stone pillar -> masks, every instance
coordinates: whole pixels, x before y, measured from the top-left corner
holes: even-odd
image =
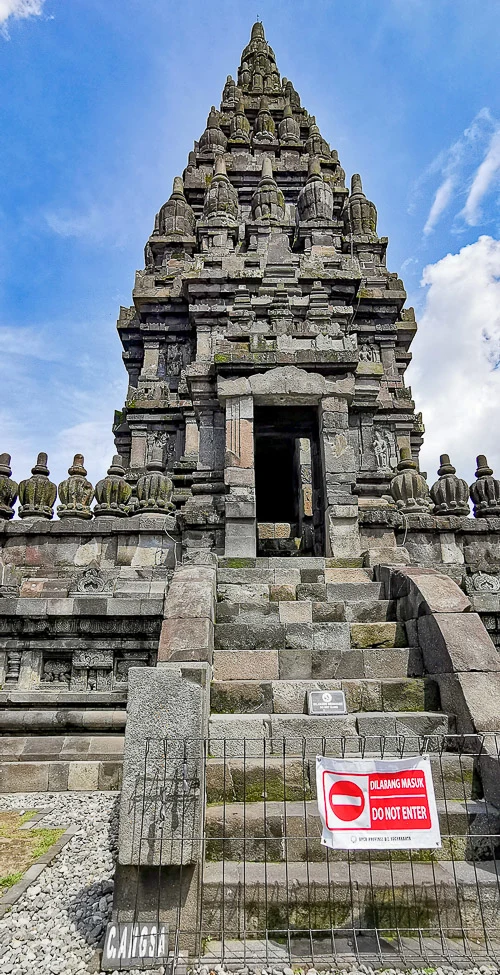
[[[145,468],[147,461],[147,435],[146,428],[141,428],[134,425],[131,428],[131,441],[130,464],[130,469],[141,469]]]
[[[349,431],[347,398],[339,395],[327,395],[322,398],[320,404],[320,437],[325,486],[325,530],[326,554],[334,558],[345,560],[359,559],[361,552],[358,518],[358,499],[351,491],[356,479],[356,459],[352,440],[353,432]]]
[[[144,345],[144,358],[141,373],[141,377],[146,378],[157,378],[158,374],[160,347],[159,340],[145,340]]]
[[[199,450],[199,432],[195,414],[194,412],[186,412],[185,417],[185,431],[184,460],[189,460],[196,464],[198,460]]]
[[[224,470],[225,482],[229,489],[226,500],[225,556],[256,557],[256,516],[255,493],[253,399],[252,395],[229,396],[226,400],[226,446]]]

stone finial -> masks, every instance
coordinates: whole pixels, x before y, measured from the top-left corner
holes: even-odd
[[[207,125],[205,130],[199,141],[199,152],[202,154],[210,154],[216,152],[224,152],[227,146],[227,139],[219,124],[219,117],[213,105],[207,120]]]
[[[47,466],[47,453],[38,453],[37,462],[32,469],[32,476],[20,482],[19,487],[19,498],[20,502],[19,513],[19,518],[38,518],[51,519],[53,515],[53,506],[57,493],[56,485],[49,481],[50,472]]]
[[[329,145],[322,137],[314,116],[312,116],[310,120],[309,134],[306,143],[306,151],[311,156],[318,156],[324,158],[331,158],[331,151]]]
[[[248,144],[250,140],[250,124],[245,114],[245,107],[243,98],[239,98],[235,113],[230,122],[230,141],[233,143],[244,144]]]
[[[196,221],[195,214],[185,198],[183,178],[176,175],[173,182],[173,190],[171,196],[158,213],[155,223],[155,233],[166,236],[173,235],[184,237],[192,237],[195,231]]]
[[[488,465],[487,459],[485,455],[480,455],[476,457],[477,468],[475,474],[476,480],[470,487],[470,496],[474,506],[474,517],[495,517],[500,515],[500,481],[493,476],[493,471]]]
[[[94,517],[105,516],[125,517],[131,513],[129,503],[132,493],[132,488],[124,478],[125,471],[122,459],[119,455],[115,455],[106,476],[98,482],[95,488],[95,495],[97,503],[94,509]]]
[[[223,102],[233,108],[237,104],[239,96],[239,91],[237,86],[231,75],[228,75],[226,81],[223,91]]]
[[[12,470],[10,465],[11,457],[7,452],[0,454],[0,520],[10,520],[14,515],[14,505],[17,498],[18,488],[18,484],[11,479]]]
[[[260,40],[265,41],[265,34],[263,25],[261,21],[256,21],[252,27],[251,34],[251,41]]]
[[[280,143],[284,145],[301,145],[300,134],[300,124],[293,116],[291,105],[287,101],[282,118],[278,125],[278,132]]]
[[[258,144],[274,142],[275,138],[275,123],[269,111],[267,97],[263,96],[260,100],[259,110],[254,127],[253,142]]]
[[[424,477],[419,472],[416,462],[412,458],[410,448],[401,448],[400,459],[397,467],[397,471],[390,483],[390,493],[395,502],[398,509],[403,513],[410,514],[429,513],[431,505],[428,487]]]
[[[283,195],[276,183],[273,176],[272,161],[269,156],[264,155],[262,165],[262,175],[257,188],[252,197],[251,204],[251,212],[254,220],[272,223],[278,223],[284,221],[285,215],[285,204]]]
[[[59,484],[58,491],[60,503],[57,509],[58,516],[62,519],[70,517],[89,519],[93,516],[90,507],[94,494],[93,486],[86,478],[87,471],[84,466],[84,458],[82,454],[76,454],[72,464],[68,470],[69,477]]]
[[[324,180],[321,173],[320,159],[316,156],[310,159],[308,167],[308,180],[300,192],[297,201],[297,219],[301,222],[331,221],[333,217],[334,200],[332,188]]]
[[[225,160],[223,155],[217,155],[214,168],[214,174],[205,194],[204,209],[204,215],[205,219],[218,223],[235,225],[238,215],[238,194],[236,189],[231,183],[227,175]]]
[[[284,86],[285,96],[289,101],[292,108],[293,109],[297,110],[301,108],[301,102],[300,97],[298,93],[294,88],[293,83],[289,80],[284,80]]]
[[[135,513],[165,514],[175,510],[175,506],[172,502],[173,483],[170,478],[163,470],[162,448],[158,448],[153,451],[150,460],[147,465],[147,473],[141,476],[137,482],[136,491],[138,502],[135,508]]]
[[[347,232],[356,235],[366,236],[377,239],[377,212],[374,204],[368,201],[363,191],[361,178],[359,174],[353,174],[351,181],[351,192],[348,203],[347,216],[348,214],[348,223]]]
[[[430,490],[430,495],[435,506],[434,514],[438,516],[450,515],[467,516],[470,512],[468,501],[469,489],[466,480],[456,477],[456,469],[450,462],[449,455],[444,454],[440,456],[440,466],[438,470],[439,480],[434,483]]]

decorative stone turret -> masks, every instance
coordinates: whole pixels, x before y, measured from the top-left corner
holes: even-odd
[[[115,455],[106,477],[98,482],[95,488],[95,495],[97,503],[94,509],[95,517],[107,515],[118,517],[126,517],[131,513],[129,503],[132,493],[132,488],[124,478],[125,470],[120,455]]]
[[[236,111],[230,122],[230,130],[229,143],[248,145],[250,141],[250,124],[245,114],[245,108],[243,99],[241,97],[236,107]]]
[[[470,487],[470,496],[474,505],[474,518],[500,516],[500,481],[493,477],[493,471],[488,465],[487,459],[485,455],[480,455],[476,457],[477,468],[475,474],[476,480]]]
[[[306,150],[310,156],[319,156],[323,158],[330,158],[331,152],[329,145],[322,137],[314,116],[313,115],[310,119],[309,135],[306,143]]]
[[[51,519],[53,515],[53,507],[57,493],[56,485],[49,480],[50,471],[47,466],[47,454],[42,452],[38,454],[36,465],[32,469],[32,477],[21,481],[19,485],[19,498],[20,504],[18,513],[20,518],[36,518]]]
[[[158,514],[165,514],[175,510],[175,505],[171,502],[173,485],[169,476],[163,471],[162,453],[161,449],[156,449],[147,465],[147,472],[137,480],[136,491],[138,502],[135,508],[135,512]]]
[[[204,209],[204,219],[224,224],[233,224],[237,221],[238,213],[238,192],[232,185],[227,175],[225,160],[223,156],[217,156],[214,168],[214,174],[205,194]]]
[[[368,201],[362,189],[362,184],[360,174],[353,174],[351,181],[351,193],[348,203],[348,224],[346,228],[347,232],[355,236],[367,236],[377,241],[377,212],[374,204]]]
[[[230,107],[234,107],[238,102],[241,94],[236,84],[231,75],[228,75],[226,81],[223,92],[223,102]]]
[[[273,177],[272,161],[269,156],[263,156],[262,173],[261,179],[251,201],[251,212],[254,220],[272,223],[277,223],[283,221],[285,217],[285,204],[283,194],[277,185]]]
[[[331,221],[333,217],[334,198],[332,189],[323,179],[319,159],[315,157],[310,160],[308,170],[308,180],[300,192],[297,201],[297,217],[300,222],[323,221]]]
[[[14,515],[14,505],[17,498],[18,488],[18,484],[11,479],[12,471],[10,465],[11,457],[7,452],[0,454],[0,520],[10,520]]]
[[[430,490],[430,495],[435,506],[434,515],[450,515],[467,516],[470,512],[468,500],[469,496],[469,488],[466,480],[456,477],[456,469],[450,462],[449,455],[444,454],[440,456],[440,466],[438,470],[439,480],[434,483]]]
[[[300,125],[298,121],[294,119],[290,103],[287,103],[284,110],[283,117],[278,126],[278,131],[280,143],[284,145],[297,146],[301,146],[300,133]]]
[[[275,141],[275,123],[269,111],[267,98],[263,96],[260,101],[259,112],[254,127],[253,142],[259,144],[270,143]]]
[[[199,152],[202,154],[209,154],[219,152],[224,152],[227,146],[227,138],[220,127],[218,113],[213,105],[207,120],[207,125],[205,130],[199,141]]]
[[[195,230],[196,220],[195,215],[184,194],[184,186],[182,178],[178,176],[173,180],[173,190],[169,199],[163,206],[157,215],[155,223],[155,234],[166,236],[193,237]]]
[[[93,516],[90,507],[94,494],[93,486],[86,478],[87,471],[84,466],[84,458],[82,454],[76,454],[73,463],[68,470],[69,477],[59,484],[58,491],[60,502],[57,509],[58,516],[62,519],[70,517],[89,519]]]
[[[265,36],[263,26],[259,21],[253,25],[250,42],[242,53],[242,61],[238,73],[238,83],[245,90],[257,94],[264,91],[280,93],[280,78],[276,63],[274,52],[267,42]]]
[[[397,472],[392,479],[390,485],[390,491],[398,509],[403,513],[429,513],[431,505],[428,487],[424,477],[418,471],[417,463],[412,458],[410,448],[402,448],[399,462],[397,466]]]
[[[293,83],[289,80],[283,78],[283,85],[285,96],[291,105],[292,109],[299,110],[301,109],[301,104],[300,97],[298,93],[294,88]]]

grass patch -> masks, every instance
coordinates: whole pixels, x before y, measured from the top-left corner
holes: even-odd
[[[20,814],[14,811],[6,811],[0,812],[0,892],[3,892],[19,881],[28,868],[42,856],[47,853],[64,832],[64,828],[39,828],[30,830],[20,829],[35,816],[37,810],[30,810]]]

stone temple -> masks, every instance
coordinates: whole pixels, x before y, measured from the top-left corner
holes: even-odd
[[[436,797],[454,821],[438,862],[418,862],[422,915],[402,927],[424,929],[423,917],[474,932],[498,911],[497,856],[500,815],[500,781],[495,737],[500,721],[500,485],[482,454],[470,488],[443,453],[432,488],[417,462],[425,428],[404,379],[417,326],[400,278],[386,267],[387,238],[379,235],[376,206],[366,197],[360,174],[349,179],[291,81],[281,77],[261,23],[254,24],[235,79],[228,75],[219,109],[211,107],[206,126],[154,221],[130,307],[120,309],[118,326],[129,383],[125,403],[113,419],[116,455],[95,488],[87,479],[83,456],[77,453],[61,485],[52,484],[45,453],[17,485],[8,453],[0,455],[0,771],[3,793],[122,790],[113,921],[166,922],[172,946],[199,955],[210,939],[266,938],[271,930],[301,931],[401,927],[400,914],[382,923],[388,864],[359,862],[357,878],[346,877],[346,857],[336,865],[335,920],[324,921],[332,897],[321,860],[312,770],[317,751],[375,754],[384,739],[386,756],[428,751],[435,765]],[[343,690],[348,713],[331,716],[308,713],[308,693]],[[409,863],[391,863],[391,906],[403,912]],[[290,849],[282,821],[287,801],[292,816],[306,815]],[[479,846],[483,903],[479,908],[476,853]],[[273,915],[261,896],[272,889]]]

